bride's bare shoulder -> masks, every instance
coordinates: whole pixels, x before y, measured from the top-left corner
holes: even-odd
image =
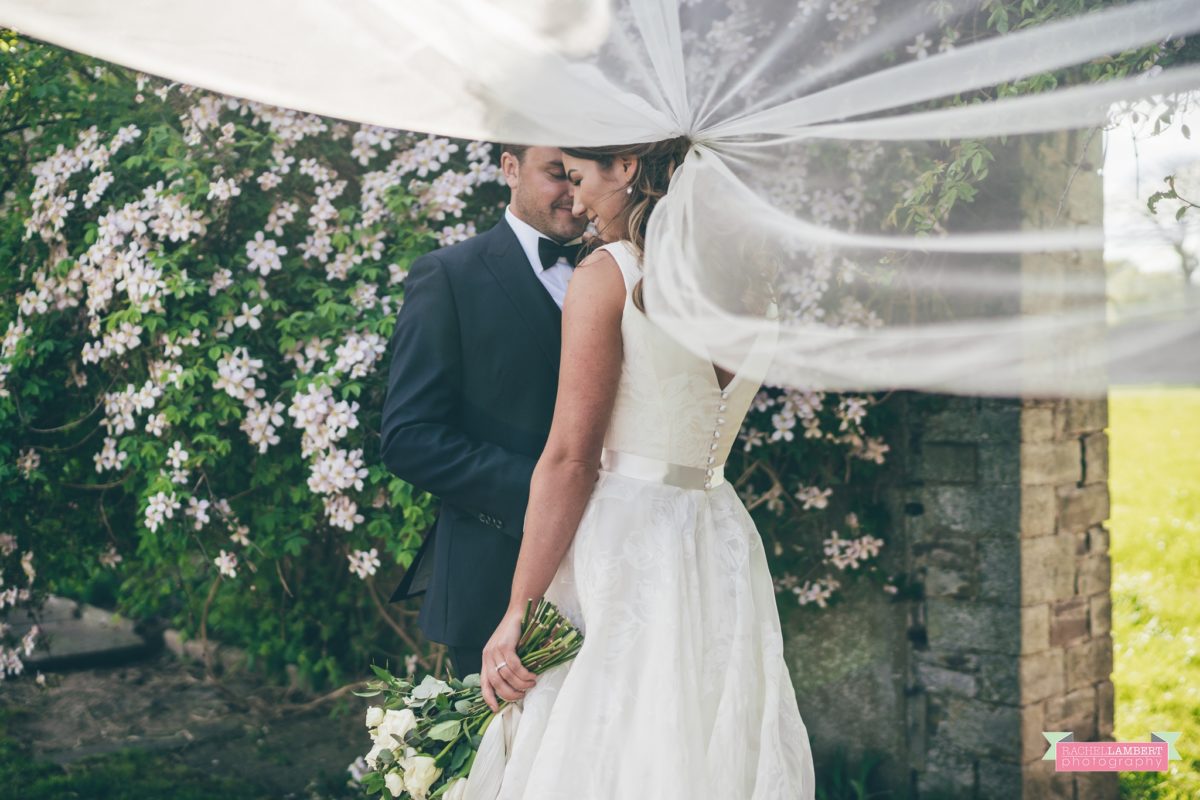
[[[611,310],[619,310],[623,307],[625,298],[625,283],[619,266],[616,260],[607,250],[599,249],[586,256],[575,269],[570,281],[564,305],[564,313],[569,315],[571,307],[588,306],[594,309],[598,305]]]
[[[576,269],[581,269],[591,267],[598,267],[601,265],[607,265],[610,269],[619,271],[619,266],[616,260],[607,248],[598,248],[586,256],[578,265]]]

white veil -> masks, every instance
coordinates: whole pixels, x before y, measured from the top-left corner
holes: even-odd
[[[1105,391],[1110,367],[1127,380],[1149,382],[1171,377],[1171,351],[1199,338],[1200,299],[1192,286],[1145,293],[1113,315],[1100,254],[1106,242],[1137,243],[1138,229],[1102,228],[1098,196],[1080,176],[1095,176],[1099,147],[1090,131],[1109,122],[1116,104],[1200,89],[1200,66],[1179,65],[1112,79],[1031,82],[1022,93],[992,91],[1034,76],[1094,65],[1115,54],[1200,31],[1200,4],[1192,0],[1147,0],[967,40],[961,34],[1004,5],[976,0],[513,0],[253,0],[126,0],[116,5],[77,0],[0,0],[0,22],[25,34],[164,77],[236,96],[365,123],[467,138],[573,146],[624,144],[687,136],[695,143],[649,222],[645,255],[647,313],[689,347],[732,369],[764,331],[781,332],[769,383],[837,390],[912,388],[965,393],[1086,395]],[[888,217],[931,179],[954,210],[926,223]],[[956,176],[928,173],[947,152],[976,173],[995,172],[986,182],[962,182],[957,201],[945,192]]]

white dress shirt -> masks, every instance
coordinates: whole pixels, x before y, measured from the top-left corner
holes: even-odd
[[[543,270],[539,254],[538,245],[538,238],[549,238],[516,216],[510,206],[506,208],[505,217],[520,243],[535,274],[561,310],[574,267],[564,258],[560,258],[556,263]]]

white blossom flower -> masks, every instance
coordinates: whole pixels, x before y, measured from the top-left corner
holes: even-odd
[[[241,189],[233,180],[225,178],[220,178],[210,183],[206,199],[222,201],[228,200],[241,194]]]
[[[275,188],[282,182],[282,178],[277,172],[271,171],[267,171],[257,176],[256,180],[260,187],[264,191],[269,191]]]
[[[832,494],[832,489],[823,489],[813,486],[805,486],[801,485],[795,495],[796,499],[802,503],[803,510],[820,509],[827,508],[829,498]]]
[[[351,378],[364,377],[372,372],[376,363],[382,356],[386,349],[387,342],[382,336],[369,332],[360,334],[351,332],[335,351],[335,362],[331,369],[336,373],[348,373]]]
[[[364,521],[363,515],[359,513],[357,503],[342,494],[331,498],[325,498],[324,503],[326,514],[332,526],[342,528],[349,531],[353,530],[356,525]]]
[[[247,267],[251,272],[258,271],[264,276],[282,269],[281,256],[288,254],[287,248],[276,243],[274,239],[266,239],[262,230],[258,231],[253,239],[246,243],[246,253],[250,260]]]
[[[265,397],[265,390],[257,386],[257,379],[261,374],[263,363],[261,359],[252,358],[244,347],[239,347],[224,355],[218,361],[218,377],[213,384],[214,389],[223,390],[232,397],[247,403],[253,400],[259,400]]]
[[[237,573],[238,559],[236,554],[220,549],[218,557],[213,560],[221,575],[232,579],[237,577]]]
[[[188,498],[188,506],[184,513],[194,520],[194,529],[198,531],[202,529],[204,525],[210,521],[208,510],[211,504],[210,500],[197,498],[193,496]]]
[[[276,432],[278,427],[284,424],[283,416],[284,406],[280,401],[269,404],[257,404],[251,405],[240,425],[241,430],[246,433],[252,445],[255,445],[260,453],[266,453],[269,447],[280,443],[280,438]]]
[[[293,221],[300,207],[299,203],[289,201],[277,204],[272,210],[269,215],[265,230],[277,236],[282,236],[284,232],[284,226]]]
[[[248,534],[250,530],[248,526],[243,524],[236,524],[231,527],[230,539],[237,544],[243,547],[248,547],[250,543]]]
[[[153,436],[160,437],[164,434],[168,426],[165,414],[160,412],[148,416],[145,423],[145,431]]]
[[[189,456],[188,452],[184,450],[182,442],[175,440],[168,450],[166,458],[168,463],[175,468],[179,468],[184,466]]]
[[[118,441],[110,436],[104,438],[101,451],[93,456],[97,472],[101,473],[105,471],[121,469],[127,458],[127,454],[117,450]]]
[[[841,420],[840,430],[846,431],[850,426],[861,428],[861,424],[866,415],[868,400],[862,397],[843,397],[839,403],[836,413]]]
[[[453,226],[446,226],[435,236],[440,246],[446,246],[467,240],[476,235],[476,229],[473,221],[464,223],[459,223]]]
[[[348,556],[349,566],[349,570],[355,574],[361,579],[375,575],[377,569],[381,564],[376,547],[368,551],[356,550]]]
[[[401,284],[408,274],[408,270],[395,263],[388,265],[389,277],[389,284],[394,285]]]
[[[90,209],[99,201],[105,191],[114,182],[114,177],[113,173],[106,171],[101,171],[93,177],[89,184],[88,190],[82,199],[85,208]]]
[[[145,525],[151,532],[155,532],[166,519],[174,518],[174,512],[180,509],[181,505],[174,492],[168,494],[161,491],[151,497],[145,512]]]
[[[351,305],[360,310],[365,310],[375,308],[378,304],[379,300],[377,296],[378,290],[378,286],[374,284],[364,283],[360,283],[355,288],[351,295],[350,299]]]
[[[363,480],[368,476],[368,471],[363,464],[362,449],[349,450],[333,449],[322,454],[313,465],[307,484],[311,491],[318,494],[332,494],[352,487],[360,491],[363,487]]]
[[[890,451],[890,447],[879,437],[866,437],[858,440],[856,444],[851,451],[851,455],[862,460],[882,465],[885,461],[885,455]]]
[[[306,260],[316,260],[324,263],[328,261],[329,255],[333,253],[332,238],[327,234],[321,233],[307,235],[304,242],[301,246],[301,255]]]
[[[211,277],[208,292],[210,296],[215,296],[220,292],[233,284],[232,271],[226,268],[217,268]]]
[[[831,577],[806,582],[800,587],[796,587],[793,591],[797,596],[799,604],[803,606],[814,602],[821,608],[827,607],[827,602],[832,596],[835,590],[840,587],[840,583]]]
[[[241,312],[234,317],[233,322],[234,326],[238,328],[246,326],[253,330],[261,329],[261,321],[258,319],[264,307],[260,304],[250,307],[244,301],[241,305]]]
[[[18,470],[27,478],[40,466],[41,461],[41,457],[35,448],[28,448],[19,455],[17,461]]]
[[[306,341],[293,344],[283,355],[284,359],[295,363],[298,373],[303,374],[311,373],[318,362],[327,362],[330,357],[327,349],[332,344],[331,340],[318,337],[312,337]]]
[[[121,563],[123,559],[114,546],[110,545],[108,550],[103,553],[99,556],[99,561],[101,565],[107,568],[114,568],[117,564]]]
[[[907,53],[916,56],[917,60],[927,58],[929,49],[932,45],[932,41],[922,31],[916,38],[913,43],[905,47]]]

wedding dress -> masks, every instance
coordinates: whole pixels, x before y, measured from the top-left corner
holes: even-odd
[[[626,241],[604,246],[619,264],[628,291],[621,326],[624,356],[615,406],[605,439],[600,476],[572,542],[546,595],[584,631],[584,645],[574,661],[543,674],[519,707],[510,706],[488,731],[473,769],[467,797],[509,800],[611,800],[634,797],[667,800],[799,800],[815,795],[811,751],[786,664],[775,597],[761,539],[749,514],[721,471],[766,370],[770,346],[752,350],[728,386],[720,387],[713,365],[673,341],[636,308],[630,295],[641,274],[635,249]]]

